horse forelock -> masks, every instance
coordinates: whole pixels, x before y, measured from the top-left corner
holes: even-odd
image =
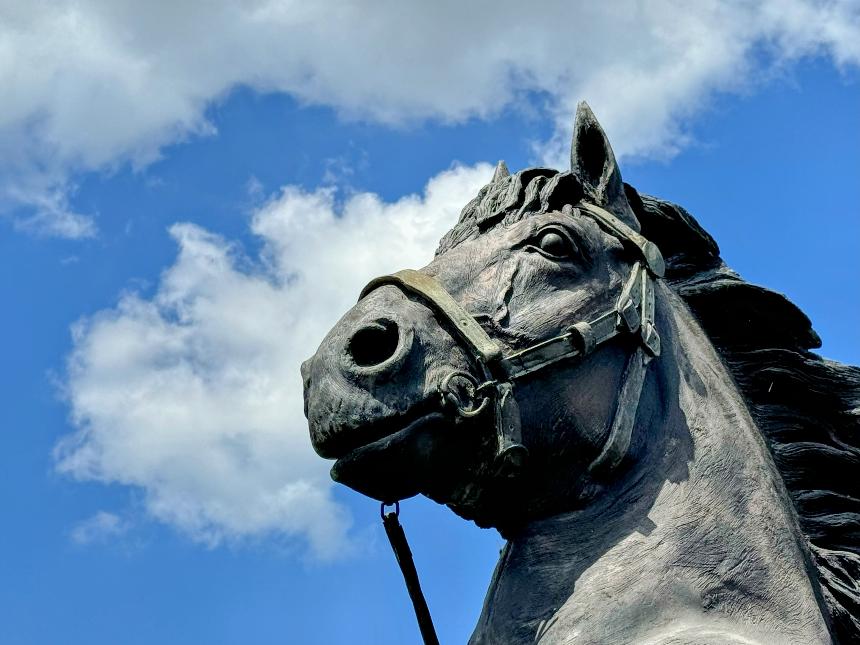
[[[473,239],[496,225],[511,225],[532,214],[559,210],[566,204],[574,204],[582,199],[585,193],[582,182],[571,172],[561,172],[547,168],[537,167],[523,170],[513,174],[496,178],[480,189],[479,194],[462,209],[458,222],[441,240],[435,255],[440,255],[467,240]]]
[[[659,247],[666,261],[666,282],[688,304],[732,374],[751,413],[768,446],[792,500],[818,572],[823,597],[838,642],[860,642],[860,479],[856,476],[860,455],[860,368],[829,361],[810,351],[821,344],[807,316],[783,295],[745,281],[722,261],[716,242],[685,209],[667,201],[641,194],[625,183],[626,198],[639,221],[643,235]],[[575,204],[587,194],[575,174],[543,168],[532,168],[506,176],[500,173],[463,208],[458,223],[442,239],[435,255],[441,254],[495,226],[515,223],[530,215],[560,209],[566,204]]]

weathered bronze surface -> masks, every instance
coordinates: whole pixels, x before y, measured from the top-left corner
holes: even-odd
[[[781,295],[745,282],[721,260],[716,243],[684,209],[624,185],[607,137],[584,103],[577,111],[569,172],[532,168],[511,174],[503,163],[442,240],[434,260],[418,272],[374,281],[302,368],[312,444],[321,456],[335,459],[334,479],[386,503],[422,493],[480,525],[497,528],[507,540],[470,643],[610,643],[687,644],[860,642],[860,407],[860,369],[826,360],[809,351],[821,345],[806,316]]]

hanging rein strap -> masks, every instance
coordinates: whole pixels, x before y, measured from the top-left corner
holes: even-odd
[[[381,514],[384,528],[402,573],[415,612],[421,635],[425,645],[439,645],[438,639],[426,601],[420,586],[420,582],[411,552],[403,529],[399,521],[399,502],[394,502],[395,510],[389,513],[385,512],[386,503],[381,504]]]

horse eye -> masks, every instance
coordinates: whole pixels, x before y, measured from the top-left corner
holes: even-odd
[[[548,255],[559,258],[565,257],[571,255],[572,250],[570,241],[556,231],[547,231],[539,238],[538,245],[541,250]]]

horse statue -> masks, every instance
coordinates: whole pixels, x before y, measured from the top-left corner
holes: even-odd
[[[721,260],[717,244],[685,209],[625,185],[606,135],[586,103],[577,108],[569,172],[534,167],[511,174],[503,162],[443,238],[430,265],[374,279],[302,367],[311,440],[319,456],[335,459],[332,478],[386,504],[421,493],[483,527],[495,527],[506,540],[470,644],[524,643],[690,645],[860,643],[860,369],[824,359],[810,351],[821,344],[807,317],[782,295],[744,281]]]

